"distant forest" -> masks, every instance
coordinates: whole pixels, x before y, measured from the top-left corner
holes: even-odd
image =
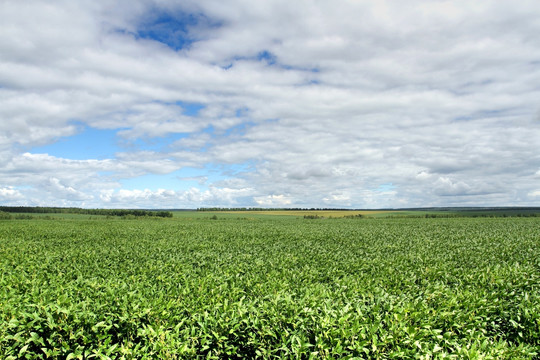
[[[223,208],[221,207],[206,207],[204,208],[197,208],[197,211],[239,211],[357,211],[357,209],[333,208],[268,208],[246,207]]]
[[[418,208],[380,209],[351,209],[329,208],[261,208],[239,207],[231,208],[209,207],[207,208],[198,208],[197,211],[204,212],[247,212],[251,211],[255,212],[262,211],[266,212],[271,211],[344,211],[348,212],[361,211],[385,211],[389,213],[384,217],[399,218],[439,218],[462,217],[540,217],[540,207],[440,207]],[[312,215],[308,215],[304,218],[324,218],[324,216]]]
[[[137,209],[88,209],[69,207],[66,208],[62,207],[30,207],[22,206],[18,207],[14,206],[0,206],[0,211],[8,213],[64,213],[75,214],[94,215],[117,216],[127,216],[129,215],[139,217],[145,216],[150,217],[171,217],[173,216],[172,212],[168,211],[139,210]]]

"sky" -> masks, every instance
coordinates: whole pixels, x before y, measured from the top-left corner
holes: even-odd
[[[446,206],[540,206],[540,7],[537,0],[407,0],[306,0],[290,1],[202,0],[38,1],[0,0],[0,205],[31,206],[67,206],[92,208],[307,207],[368,209]]]

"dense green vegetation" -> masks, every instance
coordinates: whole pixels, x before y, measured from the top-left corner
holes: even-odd
[[[442,207],[439,208],[388,209],[368,210],[355,209],[317,209],[313,208],[309,209],[291,208],[278,209],[244,208],[201,208],[196,210],[199,212],[249,214],[249,216],[256,215],[275,215],[280,216],[285,215],[303,217],[308,219],[352,217],[387,218],[452,218],[475,217],[540,217],[540,207],[468,207],[462,208]]]
[[[171,217],[173,216],[172,212],[168,211],[143,210],[137,209],[90,209],[76,208],[46,207],[0,206],[0,212],[4,214],[7,213],[14,213],[18,214],[22,213],[29,214],[76,214],[93,215],[116,216],[132,216],[139,217],[143,216],[150,217]]]
[[[111,219],[18,220],[0,221],[0,359],[90,359],[279,358],[440,359],[539,359],[540,350],[540,218],[335,219],[319,220],[270,216],[242,218],[227,214],[212,220],[207,212],[190,218],[188,214],[168,219],[146,218],[130,221]]]

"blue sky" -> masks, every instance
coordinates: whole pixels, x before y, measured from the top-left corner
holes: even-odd
[[[290,3],[274,0],[259,3],[204,1],[119,2],[96,1],[91,4],[66,1],[47,3],[32,0],[25,2],[7,1],[0,4],[0,75],[0,205],[156,208],[194,208],[208,206],[373,208],[435,206],[538,206],[540,202],[540,156],[533,145],[540,139],[540,42],[538,38],[540,9],[534,1],[487,1],[483,2],[415,0],[405,3],[387,1]]]
[[[119,139],[117,139],[117,130],[103,130],[88,128],[84,126],[80,126],[80,130],[74,135],[61,137],[48,144],[41,146],[32,147],[28,150],[33,153],[45,153],[55,157],[72,159],[76,160],[95,159],[101,160],[113,157],[115,153],[119,151]]]

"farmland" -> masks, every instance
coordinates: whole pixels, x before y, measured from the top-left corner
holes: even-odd
[[[170,218],[115,219],[97,216],[1,220],[0,225],[0,358],[5,359],[119,359],[250,358],[333,359],[348,358],[371,359],[538,359],[540,355],[540,218],[415,218],[304,219],[300,217],[232,213],[206,214],[185,212]]]

